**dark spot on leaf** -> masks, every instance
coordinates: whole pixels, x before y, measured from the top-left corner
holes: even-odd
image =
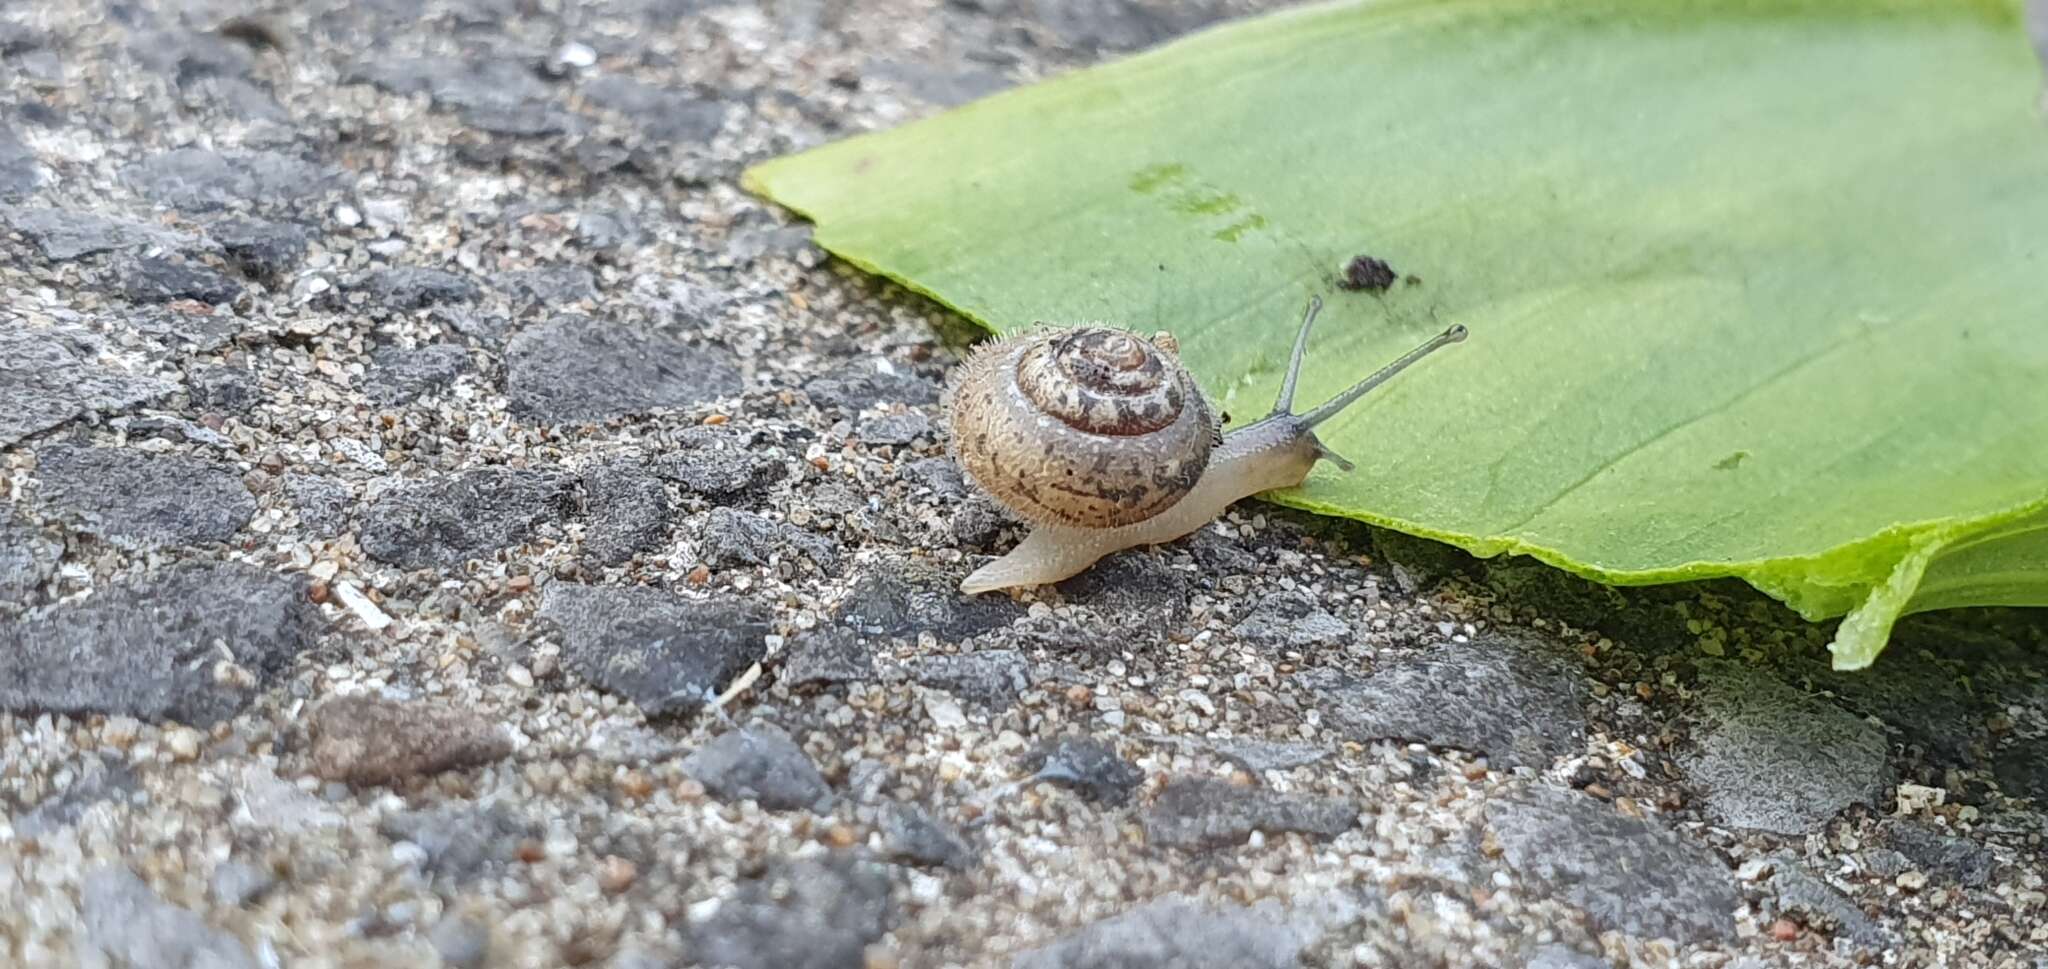
[[[1745,450],[1738,450],[1714,463],[1714,468],[1718,470],[1733,470],[1749,457],[1749,453]]]
[[[1391,286],[1399,277],[1385,261],[1366,254],[1361,254],[1354,257],[1345,265],[1343,278],[1336,284],[1344,290],[1382,292]]]

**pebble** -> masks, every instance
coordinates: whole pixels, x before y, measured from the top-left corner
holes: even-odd
[[[1121,757],[1112,745],[1100,739],[1084,736],[1064,736],[1040,745],[1025,756],[1023,766],[1035,779],[1074,789],[1089,800],[1113,806],[1126,803],[1144,775],[1137,767]]]
[[[37,470],[43,502],[93,534],[120,547],[135,549],[228,541],[255,515],[257,503],[230,467],[175,453],[154,454],[112,448],[48,445],[39,449]]]
[[[829,785],[803,750],[782,733],[766,726],[723,733],[684,758],[680,765],[684,772],[701,783],[712,796],[725,801],[752,800],[769,810],[824,810],[832,797]]]
[[[667,546],[675,515],[674,506],[661,479],[648,471],[640,461],[628,459],[609,461],[586,470],[581,476],[588,522],[584,537],[584,554],[589,561],[604,566],[618,565],[641,553],[653,553]]]
[[[821,860],[807,859],[774,863],[760,877],[743,880],[709,915],[692,921],[686,933],[692,955],[702,963],[742,969],[844,969],[864,966],[867,945],[883,937],[894,918],[889,879],[880,866],[837,854]]]
[[[1242,786],[1218,780],[1199,778],[1180,778],[1169,782],[1142,820],[1150,844],[1189,849],[1204,849],[1243,844],[1256,832],[1285,832],[1306,834],[1321,840],[1333,837],[1355,826],[1359,813],[1357,806],[1341,799],[1289,797],[1261,788]]]
[[[81,940],[97,957],[125,966],[203,967],[207,969],[256,969],[260,965],[238,938],[210,926],[199,915],[168,903],[126,867],[99,867],[85,876],[81,890]]]
[[[1802,834],[1821,830],[1835,816],[1853,804],[1879,805],[1895,781],[1881,729],[1819,698],[1811,697],[1747,663],[1711,660],[1701,663],[1700,728],[1694,732],[1694,746],[1681,754],[1680,762],[1689,778],[1703,790],[1706,809],[1726,824],[1787,834]]]
[[[529,540],[541,527],[565,521],[575,510],[574,477],[562,472],[485,467],[410,483],[388,491],[361,511],[361,546],[370,557],[408,569],[433,567],[454,568],[471,559],[484,557],[500,549]]]
[[[421,701],[402,702],[366,696],[348,696],[329,699],[314,709],[308,725],[313,737],[310,753],[313,774],[321,779],[363,786],[395,784],[406,779],[486,764],[510,756],[510,740],[496,723],[469,711]]]
[[[644,413],[655,409],[683,407],[739,394],[744,385],[736,357],[721,346],[688,342],[668,330],[611,324],[577,316],[561,316],[517,333],[506,350],[506,391],[515,415],[549,423],[593,422]]]
[[[1121,914],[1098,921],[1055,943],[1019,954],[1012,969],[1073,969],[1077,966],[1128,969],[1299,969],[1307,949],[1320,939],[1336,920],[1310,911],[1291,911],[1270,900],[1251,906],[1206,903],[1187,897],[1168,895],[1137,905]]]
[[[52,327],[38,329],[12,326],[0,330],[0,384],[10,389],[0,396],[0,446],[10,445],[26,437],[88,415],[120,412],[167,396],[177,388],[174,383],[99,361],[97,341],[82,332]]]
[[[649,588],[609,588],[558,582],[548,585],[537,617],[557,625],[564,635],[563,664],[601,689],[623,695],[651,718],[694,712],[720,693],[732,679],[766,656],[767,617],[752,606],[716,600],[691,600]]]

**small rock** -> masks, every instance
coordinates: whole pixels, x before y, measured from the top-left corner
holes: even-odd
[[[1442,647],[1424,656],[1392,663],[1362,678],[1322,667],[1296,676],[1313,691],[1330,726],[1346,739],[1362,742],[1395,739],[1479,752],[1502,765],[1544,768],[1555,758],[1579,750],[1585,724],[1582,705],[1585,688],[1581,677],[1528,641],[1495,634],[1483,634],[1467,645]]]
[[[1307,593],[1293,591],[1276,593],[1262,598],[1233,630],[1236,635],[1254,644],[1286,648],[1299,648],[1346,639],[1352,634],[1349,625],[1326,611]]]
[[[1885,821],[1879,828],[1880,841],[1911,861],[1915,866],[1969,888],[1983,888],[1988,885],[1995,866],[1995,857],[1987,846],[1967,838],[1951,835],[1933,825],[1913,820],[1893,818]]]
[[[1726,824],[1794,835],[1818,831],[1850,804],[1880,805],[1894,781],[1882,730],[1820,699],[1809,696],[1747,663],[1709,661],[1701,663],[1700,728],[1694,732],[1694,747],[1679,758],[1689,778],[1703,790],[1707,811]]]
[[[258,506],[237,475],[225,466],[175,453],[156,454],[113,448],[49,445],[39,449],[37,471],[43,501],[57,511],[80,522],[81,528],[118,547],[141,550],[173,545],[223,542],[233,537],[254,515]]]
[[[648,139],[665,144],[702,145],[720,132],[728,109],[723,104],[694,97],[682,92],[653,87],[620,75],[606,75],[588,80],[578,88],[578,94],[591,104],[627,117]]]
[[[1213,740],[1198,740],[1193,745],[1203,748],[1252,772],[1261,772],[1269,770],[1289,770],[1315,763],[1327,758],[1331,752],[1326,748],[1304,743],[1278,742],[1246,738],[1225,738]]]
[[[758,491],[779,480],[786,474],[786,465],[773,455],[727,447],[694,447],[662,455],[653,462],[652,470],[663,478],[677,482],[685,491],[714,500],[726,500]]]
[[[364,552],[375,559],[409,569],[433,567],[456,568],[468,559],[485,557],[496,551],[529,540],[542,526],[561,522],[574,512],[574,478],[561,472],[486,467],[411,483],[389,491],[368,506],[362,514],[361,543]]]
[[[1109,743],[1088,736],[1066,736],[1042,744],[1026,756],[1024,766],[1034,778],[1074,789],[1089,800],[1113,806],[1125,804],[1145,775],[1137,767],[1122,758]]]
[[[706,565],[721,569],[765,565],[774,560],[800,556],[824,571],[837,565],[836,548],[830,540],[801,528],[748,512],[720,507],[708,511],[699,532],[699,552]]]
[[[1359,813],[1355,805],[1341,799],[1289,797],[1261,788],[1240,786],[1219,780],[1182,778],[1169,782],[1143,820],[1148,839],[1152,844],[1189,849],[1204,849],[1244,843],[1254,831],[1302,833],[1326,840],[1354,827]]]
[[[114,267],[113,274],[119,283],[121,293],[129,300],[140,303],[165,303],[187,300],[210,304],[230,303],[242,293],[242,286],[229,277],[211,268],[168,257],[146,257],[121,262]]]
[[[1653,822],[1626,816],[1592,797],[1544,785],[1490,801],[1484,811],[1508,868],[1546,887],[1561,899],[1585,911],[1593,931],[1618,931],[1644,938],[1671,938],[1688,945],[1735,938],[1734,910],[1741,904],[1726,867],[1708,850]]]
[[[1993,771],[2002,792],[2008,797],[2033,799],[2038,805],[2048,806],[2048,735],[2014,742],[1995,753],[1991,758]]]
[[[872,445],[908,445],[921,438],[932,437],[933,429],[930,420],[922,413],[912,411],[898,414],[884,414],[863,420],[856,429],[856,435],[862,442]]]
[[[1012,964],[1013,969],[1300,969],[1306,951],[1342,918],[1336,913],[1325,914],[1301,910],[1289,911],[1270,899],[1254,906],[1214,905],[1171,894],[1154,899],[1121,914],[1094,923],[1050,945],[1021,953]]]
[[[209,893],[216,904],[229,908],[240,908],[260,899],[278,884],[278,879],[272,872],[240,861],[230,860],[217,865],[209,879]]]
[[[1006,626],[1024,615],[1024,607],[1006,596],[963,596],[959,591],[959,576],[937,571],[915,562],[878,562],[868,567],[836,612],[842,622],[864,634],[884,637],[912,636],[929,631],[944,642],[956,642]]]
[[[1170,568],[1155,554],[1145,549],[1131,549],[1111,555],[1080,574],[1057,585],[1061,595],[1071,603],[1091,608],[1106,621],[1158,630],[1169,628],[1185,616],[1188,605],[1187,580],[1182,574]]]
[[[61,262],[107,251],[156,247],[174,251],[188,251],[197,239],[147,222],[113,218],[91,213],[55,208],[25,207],[0,207],[0,220],[36,244],[48,261]]]
[[[285,494],[304,525],[312,534],[323,536],[338,535],[349,527],[353,511],[353,500],[349,485],[329,476],[288,472],[282,477]]]
[[[313,774],[323,779],[360,786],[389,785],[411,778],[492,763],[511,754],[510,740],[498,725],[471,712],[424,702],[401,702],[363,696],[329,699],[313,711],[309,725],[313,738],[310,754]]]
[[[843,627],[824,625],[798,633],[784,647],[778,681],[792,687],[825,686],[868,681],[876,679],[875,646]]]
[[[803,389],[816,406],[841,410],[849,415],[881,403],[900,403],[911,406],[920,406],[939,402],[940,390],[934,382],[918,376],[903,367],[879,358],[850,361],[806,382]]]
[[[33,329],[11,325],[0,329],[0,385],[8,389],[0,398],[0,446],[10,445],[28,436],[89,414],[117,412],[165,397],[176,388],[169,380],[130,374],[117,367],[97,362],[97,347],[81,333],[53,328]]]
[[[931,104],[947,107],[958,106],[1006,89],[1011,84],[1004,76],[994,71],[976,68],[961,70],[933,66],[909,61],[880,60],[869,63],[867,71],[908,91],[913,97]]]
[[[246,414],[261,397],[261,385],[254,373],[243,368],[224,366],[194,366],[187,375],[187,391],[193,407],[202,412],[218,414]]]
[[[540,827],[501,800],[483,804],[459,804],[389,816],[379,823],[378,832],[389,839],[413,843],[426,854],[425,868],[428,873],[458,883],[471,882],[502,869],[518,859],[522,844],[540,835]]]
[[[682,771],[703,784],[706,790],[722,801],[753,800],[766,810],[827,810],[832,790],[809,757],[792,740],[780,732],[764,726],[726,732],[684,758],[681,764]]]
[[[18,199],[33,192],[42,179],[42,171],[34,153],[20,138],[13,128],[0,122],[0,200]]]
[[[449,915],[437,922],[429,933],[429,940],[442,961],[453,969],[480,969],[487,964],[490,948],[491,933],[488,923],[466,915]]]
[[[514,412],[526,418],[558,423],[604,420],[644,413],[659,408],[681,407],[738,394],[744,387],[736,357],[721,346],[692,344],[670,330],[621,325],[565,315],[520,332],[511,340],[506,353],[506,389]]]
[[[928,687],[943,690],[986,710],[1003,710],[1015,704],[1023,692],[1031,687],[1033,680],[1030,662],[1022,652],[1009,649],[989,649],[969,653],[920,655],[905,663],[905,673],[912,681]]]
[[[241,272],[252,278],[275,283],[294,271],[303,262],[310,239],[306,230],[296,225],[249,218],[229,218],[210,224],[205,231],[220,246],[227,257]]]
[[[588,522],[584,537],[584,556],[602,567],[622,564],[638,553],[654,551],[666,546],[675,511],[663,482],[634,460],[614,460],[588,469],[582,474]]]
[[[82,944],[106,961],[123,966],[202,967],[206,969],[258,969],[259,964],[239,939],[211,926],[197,914],[168,903],[126,867],[112,866],[93,870],[85,876],[81,889]]]
[[[418,266],[397,266],[374,269],[350,281],[347,287],[350,291],[363,293],[376,304],[393,311],[404,312],[445,304],[475,302],[481,295],[481,289],[476,282],[467,277],[450,271]]]
[[[899,803],[887,805],[880,811],[880,828],[888,856],[924,866],[964,869],[969,865],[971,850],[952,828],[932,818],[922,810],[912,805]]]
[[[262,211],[305,211],[333,182],[335,172],[315,164],[269,151],[231,156],[200,148],[183,148],[147,157],[122,169],[122,178],[139,193],[160,206],[192,214],[246,206]]]
[[[955,544],[963,550],[985,551],[994,552],[1004,530],[1016,523],[1015,518],[986,494],[976,493],[958,502],[951,513],[950,528]],[[1070,583],[1088,575],[1086,571]]]
[[[1531,954],[1525,969],[1611,969],[1611,963],[1603,958],[1579,952],[1561,944],[1551,943],[1539,947]]]
[[[365,394],[374,403],[383,407],[393,407],[409,403],[422,396],[448,387],[469,365],[469,353],[464,347],[448,344],[433,344],[411,349],[392,347],[380,348],[372,353],[370,367],[365,377]]]
[[[1232,16],[1232,8],[1219,0],[1191,0],[1175,3],[1151,3],[1134,0],[1032,0],[1019,11],[1052,32],[1065,46],[1091,55],[1150,47]]]
[[[563,662],[573,671],[599,687],[630,699],[650,718],[693,712],[714,697],[735,677],[766,656],[767,617],[751,607],[717,600],[689,600],[650,588],[608,588],[557,582],[548,586],[538,616],[561,626],[564,639]]]
[[[564,265],[509,272],[498,277],[498,288],[517,300],[550,308],[597,298],[596,279],[590,271],[581,267]]]
[[[957,464],[951,458],[925,458],[899,466],[898,475],[907,483],[930,492],[933,497],[942,500],[957,500],[965,497],[968,492],[965,480]]]
[[[1790,858],[1778,859],[1767,887],[1775,899],[1775,912],[1795,916],[1809,925],[1825,930],[1866,950],[1883,950],[1896,943],[1896,939],[1840,892]]]
[[[866,945],[883,937],[893,916],[889,877],[880,865],[837,856],[822,860],[801,860],[776,864],[759,878],[742,881],[714,912],[690,925],[686,933],[693,958],[702,964],[741,969],[856,969],[866,965]]]
[[[239,711],[257,691],[275,680],[313,643],[321,620],[306,596],[306,580],[236,563],[193,563],[101,590],[92,597],[33,618],[0,622],[0,708],[18,713],[126,715],[153,722],[170,720],[207,727]],[[228,655],[248,677],[221,675]]]
[[[9,604],[26,604],[54,571],[63,551],[62,544],[45,535],[42,531],[9,512],[0,512],[0,607]]]
[[[139,778],[126,763],[112,758],[95,758],[85,761],[76,779],[63,789],[50,795],[13,821],[14,834],[19,838],[34,839],[54,834],[74,824],[94,805],[127,797],[139,789]]]

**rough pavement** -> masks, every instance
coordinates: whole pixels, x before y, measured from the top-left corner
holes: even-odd
[[[1034,967],[2048,965],[2048,637],[2039,614],[1989,611],[1913,618],[1872,672],[1829,672],[1819,630],[1741,588],[1605,591],[1523,562],[1478,563],[1429,543],[1248,504],[1180,544],[1121,555],[1052,591],[963,601],[957,580],[1018,533],[964,487],[933,430],[956,323],[931,305],[825,258],[802,225],[736,187],[744,165],[1130,51],[1240,11],[1226,2],[608,0],[51,1],[0,5],[0,965]]]

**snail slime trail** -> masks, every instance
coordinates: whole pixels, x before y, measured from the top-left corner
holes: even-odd
[[[1327,459],[1347,471],[1354,465],[1325,447],[1313,429],[1424,357],[1467,336],[1463,325],[1452,327],[1304,414],[1294,411],[1294,397],[1311,330],[1323,303],[1312,297],[1299,329],[1276,404],[1265,418],[1222,435],[1214,411],[1178,358],[1178,343],[1168,332],[1145,337],[1114,327],[1038,328],[978,347],[951,377],[943,400],[957,462],[974,483],[1032,527],[1015,549],[966,576],[961,590],[969,594],[1059,582],[1124,548],[1168,542],[1192,533],[1247,496],[1301,484],[1318,460]]]

